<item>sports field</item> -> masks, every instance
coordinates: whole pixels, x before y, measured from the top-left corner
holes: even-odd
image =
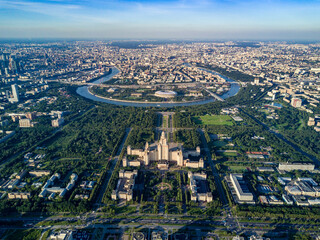
[[[230,157],[234,157],[238,156],[238,153],[236,152],[219,152],[218,154],[221,156]]]
[[[223,147],[228,144],[224,141],[214,141],[213,144],[214,146],[219,147]]]
[[[227,115],[205,115],[201,116],[198,116],[194,119],[197,124],[206,125],[225,125],[232,126],[233,124],[231,117]]]
[[[247,169],[249,167],[245,166],[229,166],[229,169],[232,171],[242,171]]]

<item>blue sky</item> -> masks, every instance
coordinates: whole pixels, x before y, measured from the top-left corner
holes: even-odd
[[[263,40],[320,40],[320,0],[262,0],[258,1],[248,0],[162,0],[153,1],[141,0],[0,0],[0,38],[77,38],[132,39],[224,39]]]

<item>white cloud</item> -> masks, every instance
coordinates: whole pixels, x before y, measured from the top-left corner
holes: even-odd
[[[111,23],[112,21],[105,17],[101,17],[89,14],[87,14],[88,9],[80,5],[74,4],[63,4],[61,0],[56,0],[45,3],[26,1],[16,1],[0,0],[0,9],[12,9],[21,11],[26,12],[36,13],[62,19],[70,19],[77,22],[83,22],[87,21],[103,23]]]

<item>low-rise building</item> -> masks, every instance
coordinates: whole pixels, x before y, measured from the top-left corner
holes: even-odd
[[[283,205],[283,201],[282,201],[275,196],[273,195],[269,195],[271,196],[267,196],[269,204],[274,205]]]
[[[89,195],[87,194],[76,194],[74,198],[77,199],[81,199],[81,200],[85,199],[85,200],[89,199]]]
[[[307,123],[308,126],[315,126],[316,123],[314,118],[310,117],[309,118],[309,119]]]
[[[278,181],[281,185],[285,185],[284,186],[292,180],[291,177],[278,177]]]
[[[309,203],[307,198],[303,196],[292,196],[293,199],[297,206],[309,206]]]
[[[27,119],[20,119],[19,122],[19,127],[21,128],[25,128],[34,127],[34,125],[31,120],[26,118]]]
[[[58,232],[52,232],[50,235],[48,239],[53,240],[69,240],[73,239],[72,236],[72,231],[70,230],[61,230]]]
[[[246,183],[243,178],[243,175],[241,174],[230,174],[230,179],[235,190],[237,196],[240,201],[253,201],[253,195],[249,190]]]
[[[59,127],[63,125],[64,121],[64,119],[62,118],[57,118],[59,119],[55,119],[51,121],[52,128],[53,127]]]
[[[66,188],[56,187],[49,187],[55,184],[54,183],[56,179],[60,179],[61,175],[59,173],[55,173],[55,174],[51,176],[49,180],[46,182],[42,188],[42,190],[38,196],[43,198],[46,197],[49,193],[49,200],[53,199],[55,196],[56,192],[57,193],[59,193],[59,197],[63,198],[68,191],[72,189],[75,185],[76,180],[78,179],[78,175],[74,173],[71,174],[69,183],[68,183]],[[54,193],[55,193],[55,194],[51,194]]]
[[[132,240],[146,240],[146,238],[143,232],[134,232],[132,235]]]
[[[11,189],[16,187],[20,182],[20,180],[18,179],[13,179],[11,180],[10,180],[6,186],[8,189]]]
[[[204,168],[204,161],[201,157],[199,160],[200,161],[192,161],[188,159],[185,162],[185,166],[191,168]]]
[[[29,175],[35,177],[40,177],[47,176],[51,174],[51,171],[49,170],[31,170],[33,171],[29,171]]]
[[[313,171],[315,167],[315,165],[310,163],[279,163],[278,169],[280,170],[289,171],[300,170],[304,170]]]
[[[31,196],[31,194],[27,192],[10,192],[12,193],[8,193],[8,198],[11,199],[29,199]]]
[[[27,170],[23,170],[21,171],[16,175],[16,179],[22,180],[24,178],[28,171]]]
[[[123,165],[123,167],[140,167],[141,164],[140,161],[136,160],[128,161],[127,157],[124,157],[122,161]]]
[[[260,172],[274,172],[274,168],[272,167],[257,167],[257,170]]]
[[[151,240],[168,240],[168,236],[167,232],[161,231],[153,231],[151,236]]]
[[[82,184],[81,182],[80,187],[86,190],[92,190],[94,186],[95,182],[93,181],[82,181]]]
[[[290,196],[284,194],[283,193],[282,198],[287,205],[293,205],[293,201]]]
[[[320,195],[319,189],[320,190],[319,186],[310,184],[310,182],[301,180],[303,181],[296,180],[298,181],[291,182],[285,187],[285,191],[286,190],[288,194],[293,195],[297,195],[315,197],[319,197]]]
[[[112,200],[117,200],[119,199],[128,201],[132,200],[133,196],[133,191],[135,183],[135,179],[138,174],[138,171],[136,170],[132,171],[128,171],[120,170],[119,173],[119,178],[116,189],[112,191],[112,192],[111,196]]]
[[[311,198],[313,199],[308,199],[309,206],[310,205],[320,205],[320,199],[316,198]]]
[[[191,200],[194,201],[202,201],[209,202],[213,201],[213,197],[208,187],[207,180],[207,174],[203,172],[197,173],[192,173],[190,170],[188,173],[188,176],[190,180]]]

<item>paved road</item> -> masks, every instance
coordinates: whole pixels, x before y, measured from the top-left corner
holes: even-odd
[[[209,225],[223,226],[225,222],[225,218],[222,216],[217,217],[213,219],[204,219],[200,220],[188,219],[179,219],[180,215],[169,215],[168,218],[161,218],[161,216],[157,216],[160,218],[153,218],[156,216],[152,214],[144,216],[135,215],[131,215],[130,218],[125,215],[121,216],[117,216],[117,218],[105,217],[100,213],[85,213],[77,217],[73,216],[63,216],[41,217],[37,216],[21,217],[14,217],[10,218],[0,217],[0,224],[3,225],[4,221],[8,222],[13,221],[11,222],[21,221],[25,223],[25,224],[38,222],[43,221],[52,221],[56,220],[63,221],[75,221],[82,220],[86,222],[92,222],[94,221],[98,223],[100,222],[114,224],[123,224],[123,225],[131,223],[148,224],[148,223],[165,224],[190,225],[196,225],[211,226]],[[312,224],[308,223],[293,224],[289,223],[278,223],[262,222],[262,220],[257,219],[255,223],[253,219],[252,221],[245,221],[239,222],[240,225],[246,227],[246,226],[259,227],[285,227],[287,228],[292,227],[296,228],[305,227],[311,227],[313,226],[320,227],[319,223]],[[189,217],[192,218],[192,216]]]
[[[0,229],[26,229],[30,228],[39,229],[58,229],[63,228],[67,229],[74,228],[100,228],[109,229],[113,231],[118,231],[118,229],[139,228],[141,227],[146,228],[151,228],[176,229],[174,230],[185,232],[186,229],[191,230],[201,231],[204,236],[216,229],[225,231],[228,230],[234,232],[238,232],[236,227],[225,223],[223,220],[196,220],[162,219],[141,219],[138,217],[135,219],[129,219],[125,216],[122,218],[111,219],[113,218],[97,218],[98,214],[89,214],[87,218],[82,218],[83,224],[72,225],[72,223],[65,225],[65,221],[73,221],[79,220],[79,218],[71,217],[67,217],[59,219],[60,221],[64,221],[61,225],[43,226],[34,226],[34,224],[31,220],[28,225],[20,226],[5,224],[0,225]],[[318,234],[320,230],[306,231],[311,227],[318,228],[320,224],[294,224],[278,223],[280,224],[257,222],[241,222],[240,224],[244,231],[276,232],[289,232],[295,229],[300,231],[314,234]]]
[[[167,138],[169,142],[172,142],[173,140],[173,132],[178,129],[175,129],[173,126],[173,118],[174,112],[158,112],[157,124],[156,131],[156,139],[158,139],[161,132],[164,131],[167,133]],[[166,118],[166,126],[163,126],[163,119]],[[162,120],[161,122],[161,117],[159,116],[162,116]],[[183,129],[185,128],[180,128]],[[191,127],[190,129],[192,129]]]
[[[219,191],[220,198],[223,204],[223,205],[227,206],[228,204],[228,203],[224,190],[222,186],[220,177],[215,167],[215,165],[213,161],[212,160],[211,155],[204,133],[202,129],[198,129],[198,131],[200,134],[202,143],[207,156],[207,161],[209,164],[212,170],[213,175],[215,179],[215,184],[216,182],[218,193]]]
[[[131,128],[127,128],[126,131],[126,133],[122,140],[122,141],[118,149],[115,157],[111,160],[111,164],[104,180],[104,182],[102,186],[101,187],[99,194],[97,198],[96,205],[97,207],[101,206],[102,201],[103,197],[104,194],[110,181],[112,174],[116,165],[119,160],[119,155],[120,155],[122,151],[126,140],[131,130]]]
[[[215,167],[215,165],[211,157],[211,153],[208,147],[208,146],[204,133],[202,129],[198,129],[198,130],[200,134],[204,149],[207,155],[207,161],[209,164],[212,170],[219,196],[223,204],[226,211],[226,215],[225,223],[236,231],[240,231],[241,227],[237,219],[233,214],[229,205],[228,206],[228,201],[226,195],[222,186],[221,179]]]
[[[212,96],[219,101],[225,101],[225,100],[216,94],[212,92],[204,87],[202,88],[206,91]]]

